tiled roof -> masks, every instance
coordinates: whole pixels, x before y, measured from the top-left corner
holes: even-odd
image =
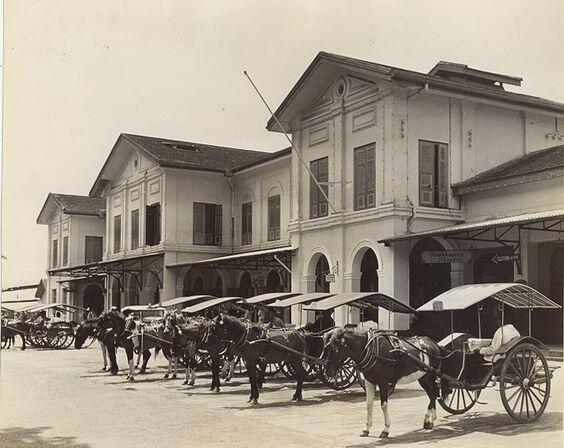
[[[61,208],[64,213],[69,214],[98,215],[104,212],[106,207],[106,202],[104,198],[101,198],[85,196],[51,193],[50,196]]]
[[[151,154],[158,162],[162,166],[191,169],[197,169],[222,172],[226,170],[235,170],[239,167],[244,167],[269,160],[280,155],[280,151],[273,153],[218,146],[153,137],[130,134],[122,134],[123,137],[134,145]]]
[[[564,167],[564,145],[560,145],[551,148],[535,151],[513,159],[492,168],[464,181],[451,185],[455,193],[459,192],[464,189],[481,184],[519,176],[525,176],[542,172],[553,170]]]

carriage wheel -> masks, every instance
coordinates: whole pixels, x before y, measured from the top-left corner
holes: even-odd
[[[508,414],[515,420],[521,423],[529,423],[538,419],[543,413],[548,403],[550,392],[550,385],[551,375],[545,358],[539,348],[532,344],[526,343],[517,346],[510,350],[503,363],[500,375],[500,391],[502,402]]]
[[[83,348],[86,348],[93,344],[96,339],[96,338],[92,336],[88,336],[84,344],[83,343]],[[73,334],[73,343],[75,338],[75,337]]]
[[[198,351],[195,355],[196,365],[196,369],[199,370],[211,370],[211,357],[207,352],[203,351]]]
[[[319,369],[316,364],[311,364],[305,361],[301,361],[306,375],[303,381],[314,381],[319,375]],[[280,370],[287,378],[291,379],[295,379],[295,374],[294,370],[290,364],[286,362],[280,363]]]
[[[320,370],[320,377],[323,382],[329,387],[335,390],[343,390],[349,387],[353,384],[356,379],[356,366],[353,360],[349,358],[346,358],[338,369],[334,378],[328,378],[325,374],[324,370]]]
[[[366,390],[366,382],[365,378],[363,374],[360,370],[357,369],[356,374],[357,381],[358,381],[361,387],[365,392]],[[388,398],[391,394],[392,395],[395,390],[396,384],[389,384],[388,391]]]
[[[263,374],[267,377],[271,377],[274,376],[280,372],[281,371],[283,371],[283,365],[286,363],[270,363],[266,365],[265,373]]]
[[[443,399],[442,397],[438,398],[438,402],[443,409],[451,414],[463,414],[472,408],[477,402],[481,392],[481,390],[475,390],[471,391],[463,388],[452,387],[450,393]]]

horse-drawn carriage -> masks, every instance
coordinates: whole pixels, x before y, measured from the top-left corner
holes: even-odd
[[[438,312],[451,311],[451,334],[439,343],[453,359],[452,363],[456,364],[457,375],[449,375],[440,370],[436,372],[440,378],[447,381],[449,387],[452,392],[439,400],[439,404],[449,413],[460,414],[472,408],[477,401],[481,391],[491,384],[499,384],[501,400],[508,414],[515,420],[522,423],[536,421],[543,413],[549,400],[552,371],[547,362],[543,352],[547,347],[541,342],[531,336],[532,325],[531,312],[535,309],[558,309],[560,306],[528,285],[512,283],[480,284],[459,286],[443,293],[419,308],[417,312]],[[482,302],[487,299],[494,299],[497,303],[501,318],[501,333],[504,328],[505,306],[527,311],[528,323],[528,336],[516,336],[497,347],[490,363],[477,352],[481,347],[491,346],[492,339],[482,339],[481,330],[481,315],[482,307],[477,306],[478,338],[473,338],[466,334],[454,332],[454,313],[467,309]],[[412,359],[424,370],[437,370],[419,360]]]

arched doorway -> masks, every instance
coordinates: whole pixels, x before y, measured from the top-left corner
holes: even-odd
[[[202,294],[204,290],[203,274],[199,271],[190,270],[186,272],[183,281],[183,296],[188,296]]]
[[[241,277],[239,284],[239,295],[244,298],[248,298],[253,296],[254,292],[254,289],[252,284],[252,280],[250,275],[249,272],[244,272],[242,276]]]
[[[113,278],[112,285],[111,293],[112,295],[112,306],[121,309],[121,287],[120,289],[121,280],[117,279],[118,278]]]
[[[372,249],[367,249],[364,254],[361,261],[360,268],[360,292],[374,292],[378,291],[378,261],[376,255]]]
[[[211,294],[217,297],[222,297],[223,295],[223,282],[221,276],[218,275],[218,276],[213,293]]]
[[[104,309],[104,296],[102,286],[93,284],[85,288],[84,292],[83,307],[85,308],[89,308],[96,313],[96,315],[101,314]]]
[[[127,305],[139,305],[140,290],[137,278],[133,275],[129,274],[128,283],[126,290],[126,300]]]
[[[283,287],[280,275],[275,269],[271,269],[268,273],[267,277],[266,288],[266,293],[275,292],[279,292],[283,291]]]
[[[315,271],[315,292],[323,292],[328,293],[330,290],[330,284],[326,280],[326,275],[330,273],[329,264],[326,257],[321,254],[316,264]]]
[[[204,289],[203,283],[203,279],[201,277],[197,277],[194,281],[192,288],[192,294],[194,295],[198,295],[203,293]]]
[[[441,293],[451,288],[451,267],[450,263],[425,263],[423,257],[424,252],[431,251],[442,251],[446,249],[437,241],[431,238],[427,238],[419,241],[413,248],[409,258],[409,292],[410,306],[416,309]],[[420,313],[413,322],[411,329],[414,334],[427,335],[435,339],[440,339],[450,332],[450,317],[445,313]]]

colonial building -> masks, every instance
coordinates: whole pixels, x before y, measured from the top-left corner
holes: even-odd
[[[521,78],[474,69],[461,64],[441,62],[425,74],[322,52],[314,59],[267,124],[269,131],[291,133],[293,147],[273,153],[260,152],[128,134],[120,135],[88,196],[103,199],[106,213],[103,260],[92,265],[86,263],[49,270],[50,274],[85,277],[104,276],[107,293],[106,306],[157,302],[177,296],[203,292],[219,295],[249,295],[280,290],[303,292],[381,291],[417,307],[444,290],[464,283],[524,280],[562,304],[564,199],[562,195],[564,104],[505,90],[504,85],[521,86]],[[380,310],[380,325],[398,330],[416,327],[420,322]],[[343,307],[335,312],[337,323],[359,320],[354,310]],[[561,316],[539,312],[536,317],[554,328],[562,326]],[[52,226],[59,222],[54,208],[40,220]],[[62,223],[49,238],[61,240]],[[301,308],[295,308],[291,319],[298,321]]]

